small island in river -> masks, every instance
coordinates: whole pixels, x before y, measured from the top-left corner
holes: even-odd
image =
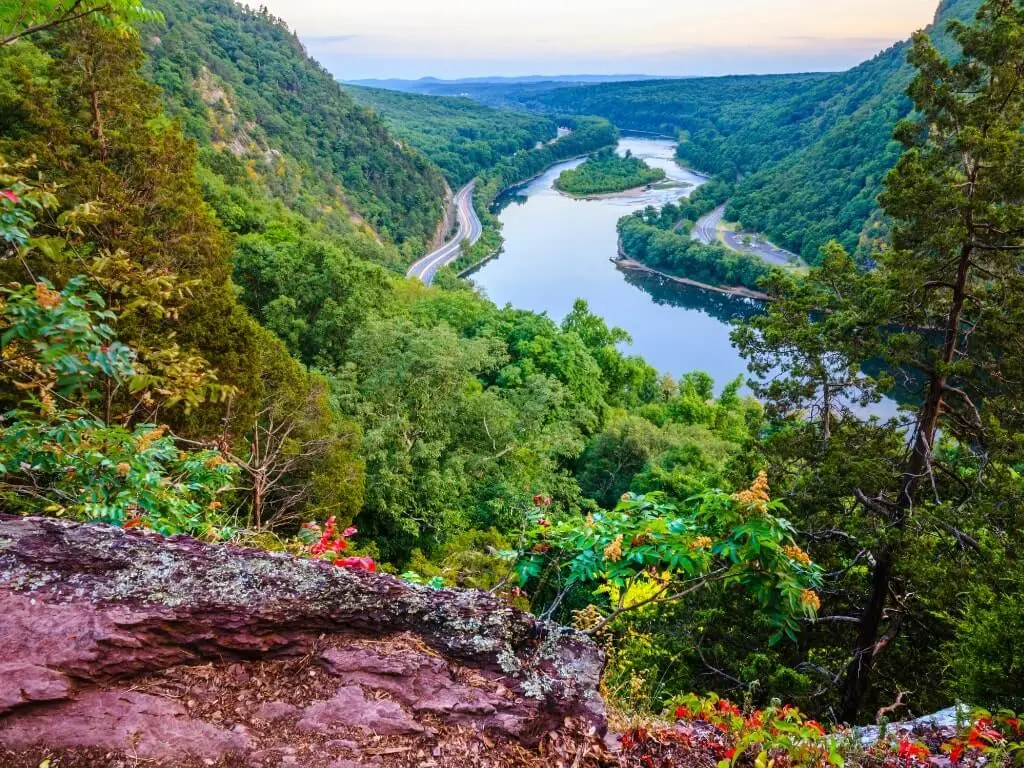
[[[646,162],[628,152],[623,156],[617,155],[613,149],[607,149],[593,155],[576,168],[566,170],[559,175],[554,183],[555,188],[572,196],[581,197],[620,192],[641,187],[665,180],[666,174],[663,169],[650,167]]]

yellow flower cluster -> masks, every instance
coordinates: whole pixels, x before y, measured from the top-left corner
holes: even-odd
[[[168,429],[167,425],[161,425],[156,428],[138,437],[135,441],[136,447],[139,452],[144,452],[155,442],[165,435]]]
[[[50,288],[40,281],[35,286],[35,292],[36,302],[45,309],[53,309],[60,305],[62,300],[60,293]]]
[[[814,590],[810,589],[802,589],[800,600],[802,605],[809,607],[816,611],[820,610],[821,604],[820,598]]]
[[[41,412],[43,416],[52,416],[55,412],[55,403],[52,395],[48,390],[43,389],[40,394]]]
[[[603,617],[597,608],[592,604],[585,608],[573,612],[573,624],[576,629],[583,631],[590,630],[602,623]]]
[[[798,546],[794,545],[785,546],[783,550],[788,557],[805,566],[810,565],[811,559],[809,555]]]
[[[225,459],[219,454],[213,456],[204,463],[204,466],[209,470],[214,470],[218,467],[226,463]]]
[[[748,489],[733,494],[732,498],[743,505],[763,508],[770,500],[768,479],[766,472],[761,471]]]
[[[622,544],[623,536],[620,534],[608,545],[604,548],[603,553],[605,559],[615,563],[622,558]]]
[[[689,546],[691,550],[695,551],[697,550],[710,548],[713,544],[713,538],[706,536],[699,536],[692,541]]]

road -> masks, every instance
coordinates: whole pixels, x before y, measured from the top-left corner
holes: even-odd
[[[706,245],[716,243],[723,244],[732,250],[759,257],[771,264],[783,266],[799,263],[799,259],[796,255],[767,241],[763,236],[725,230],[720,239],[718,229],[723,218],[726,206],[722,205],[701,218],[695,223],[691,234],[692,238]]]
[[[439,269],[455,260],[462,254],[462,241],[467,241],[471,245],[478,241],[482,233],[482,225],[472,205],[472,199],[475,183],[471,181],[457,192],[452,203],[456,208],[457,231],[454,237],[438,249],[416,261],[407,271],[406,276],[417,278],[429,285]]]
[[[705,245],[710,245],[718,240],[718,225],[723,219],[726,207],[725,205],[721,205],[697,221],[694,226],[692,232],[692,237]]]
[[[760,257],[769,263],[779,266],[788,266],[799,262],[799,258],[794,254],[771,243],[760,236],[726,231],[724,237],[727,245],[733,250]]]

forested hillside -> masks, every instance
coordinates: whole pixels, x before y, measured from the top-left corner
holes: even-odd
[[[892,138],[892,125],[911,111],[905,92],[913,73],[906,59],[910,43],[900,43],[848,72],[832,74],[703,78],[633,83],[615,83],[541,90],[527,87],[473,91],[474,97],[522,104],[537,110],[602,115],[622,128],[681,135],[680,157],[697,169],[740,181],[728,213],[746,228],[766,233],[776,242],[814,262],[822,245],[835,237],[850,251],[884,237],[889,229],[875,202],[885,174],[895,163],[902,149]],[[933,28],[941,50],[951,53],[952,42],[943,33],[948,20],[972,18],[981,0],[943,0]]]
[[[424,96],[379,89],[349,86],[345,88],[359,102],[370,107],[385,120],[399,138],[421,151],[442,169],[452,187],[461,186],[485,169],[492,167],[502,158],[553,140],[556,136],[557,123],[555,119],[528,112],[489,108],[469,99],[461,98]]]
[[[352,99],[321,66],[307,56],[299,41],[283,23],[266,13],[247,10],[228,0],[156,0],[151,7],[164,15],[165,23],[147,28],[143,43],[148,53],[147,72],[152,81],[161,87],[169,115],[182,119],[185,133],[199,142],[201,163],[226,180],[254,178],[274,197],[312,221],[329,220],[334,229],[350,228],[352,214],[365,220],[385,240],[401,245],[408,258],[423,251],[443,213],[444,183],[438,171],[422,155],[399,146],[381,119]]]
[[[115,604],[139,571],[184,590],[191,574],[160,559],[161,533],[272,550],[322,562],[301,572],[334,574],[336,583],[377,583],[421,606],[400,623],[446,624],[432,606],[452,599],[463,652],[484,649],[504,665],[520,663],[486,637],[519,607],[593,635],[609,652],[603,688],[626,720],[681,719],[674,745],[710,732],[713,750],[699,764],[849,766],[838,749],[858,749],[847,731],[826,742],[823,727],[773,700],[783,699],[836,722],[872,722],[899,707],[922,713],[964,700],[991,708],[1024,708],[1024,511],[1021,319],[1024,315],[1024,7],[1019,0],[986,0],[976,23],[953,29],[970,66],[949,63],[922,35],[913,41],[911,95],[918,114],[898,131],[904,151],[878,199],[893,226],[892,246],[866,271],[837,244],[801,279],[773,270],[764,288],[775,300],[744,314],[732,337],[750,366],[752,392],[698,372],[666,377],[623,347],[628,338],[578,301],[563,319],[494,304],[462,283],[434,289],[388,270],[422,245],[440,211],[442,178],[426,159],[400,146],[383,122],[330,85],[280,23],[222,2],[162,2],[164,22],[130,0],[81,0],[82,16],[53,1],[0,11],[0,220],[0,508],[5,515],[53,517],[146,531],[93,539],[144,542],[145,561],[101,546],[77,563],[87,576],[111,581]],[[885,742],[855,765],[924,768],[938,763],[1009,766],[1024,750],[1020,717],[981,715],[942,758],[907,740]],[[623,228],[665,263],[752,274],[753,264],[720,262],[683,239],[691,221],[729,191],[711,184],[690,205],[640,212]],[[481,200],[567,157],[615,142],[617,129],[602,117],[574,118],[563,140],[504,158],[477,176]],[[9,549],[36,572],[77,527],[35,520]],[[310,633],[343,615],[357,631],[362,603],[339,612],[317,577],[297,591]],[[238,557],[258,563],[229,580],[274,605],[282,557]],[[501,605],[484,619],[458,612],[458,593],[426,591],[443,587],[486,588]],[[74,692],[70,681],[18,658],[15,665],[41,691]],[[899,384],[908,390],[907,407],[890,418],[869,410]],[[83,582],[36,582],[30,586],[62,600]],[[546,672],[516,690],[536,700],[551,693]],[[407,587],[335,570],[386,571],[416,586]],[[7,569],[0,587],[24,600],[22,572]],[[520,633],[543,672],[552,647]],[[88,660],[73,673],[105,681],[108,670]],[[744,717],[718,693],[767,708]],[[318,671],[301,657],[302,686],[318,690]],[[206,642],[146,623],[147,635]],[[245,658],[260,647],[244,637],[231,648]],[[251,678],[238,666],[237,690],[251,694]],[[210,718],[232,725],[212,700]],[[182,559],[199,545],[178,539]]]

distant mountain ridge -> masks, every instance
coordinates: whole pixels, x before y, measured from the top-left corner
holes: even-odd
[[[505,83],[490,81],[430,85],[434,93],[460,93],[492,106],[519,107],[552,114],[593,114],[609,119],[620,128],[681,135],[680,158],[696,168],[738,182],[728,213],[748,227],[766,233],[775,241],[814,262],[823,243],[836,238],[850,250],[865,250],[888,235],[876,202],[885,174],[894,165],[902,149],[891,137],[894,124],[909,113],[911,106],[905,91],[914,73],[906,60],[910,42],[904,40],[847,72],[675,79],[577,84],[546,82]],[[951,19],[970,20],[979,9],[982,0],[942,0],[930,31],[945,54],[954,54],[954,45],[943,32]]]
[[[514,76],[488,76],[447,79],[427,76],[415,79],[394,78],[342,80],[343,84],[417,93],[427,92],[436,89],[448,89],[462,85],[491,84],[522,84],[555,83],[591,84],[611,82],[629,82],[664,79],[678,79],[672,76],[665,76],[641,74],[622,74],[602,75],[583,74],[579,75],[536,75]]]

